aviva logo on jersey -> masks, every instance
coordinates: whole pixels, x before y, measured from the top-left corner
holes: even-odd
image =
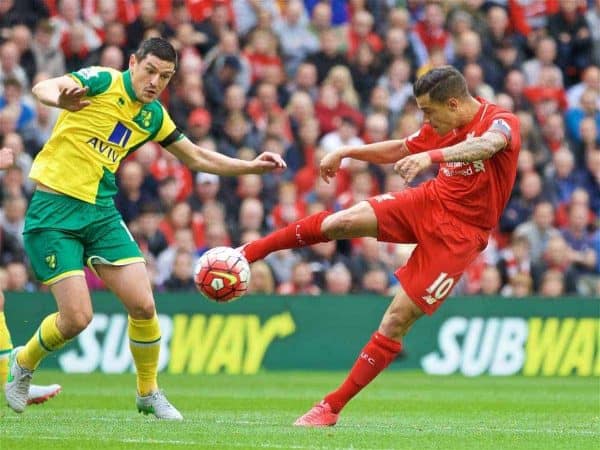
[[[96,137],[92,137],[85,142],[99,153],[107,158],[115,164],[119,159],[119,152],[109,144],[114,144],[122,148],[125,148],[133,132],[119,121],[115,126],[108,138],[108,142],[104,142],[100,139]]]

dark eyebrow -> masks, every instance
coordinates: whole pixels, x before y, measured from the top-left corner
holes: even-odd
[[[174,72],[174,70],[165,71],[161,72],[160,71],[157,67],[150,62],[147,62],[147,67],[148,67],[162,74],[169,73],[169,74],[173,74]]]

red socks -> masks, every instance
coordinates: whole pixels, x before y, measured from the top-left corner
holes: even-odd
[[[325,396],[324,401],[330,405],[334,413],[338,413],[346,404],[351,399],[368,384],[383,370],[392,362],[402,349],[401,342],[394,340],[383,335],[378,332],[375,332],[360,354],[346,379],[338,389]]]
[[[312,245],[318,243],[330,241],[321,231],[321,225],[324,219],[331,214],[329,211],[322,211],[295,222],[260,239],[251,242],[243,247],[243,252],[249,263],[259,260],[271,253],[278,250],[302,247]]]

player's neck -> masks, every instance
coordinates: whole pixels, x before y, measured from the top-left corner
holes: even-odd
[[[462,126],[463,126],[471,122],[475,117],[479,111],[481,104],[476,98],[472,97],[465,101],[461,108],[459,112],[459,120]]]

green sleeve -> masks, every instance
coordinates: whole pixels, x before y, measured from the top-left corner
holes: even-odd
[[[68,74],[81,83],[82,86],[88,88],[87,96],[94,96],[105,92],[111,85],[113,77],[110,71],[101,67],[94,67],[82,68],[78,71]]]

